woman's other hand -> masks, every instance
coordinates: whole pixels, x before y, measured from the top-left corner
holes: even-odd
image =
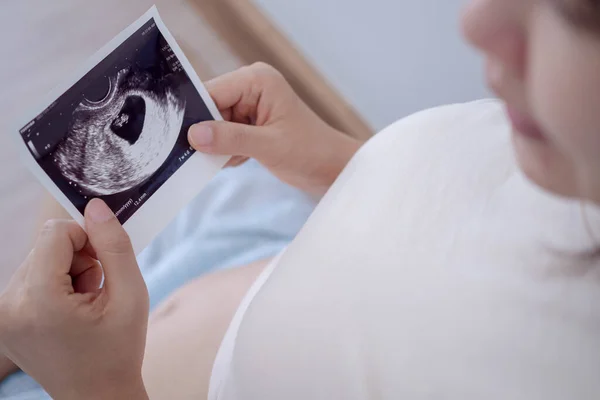
[[[147,327],[149,305],[148,294],[127,234],[108,207],[101,200],[92,200],[87,208],[85,217],[87,234],[74,221],[54,221],[47,223],[40,233],[34,249],[17,271],[0,299],[0,350],[43,386],[53,398],[67,399],[126,398],[130,399],[147,398],[141,375]],[[103,273],[105,281],[100,289]]]
[[[193,125],[189,132],[189,141],[196,150],[206,153],[234,156],[228,166],[236,166],[251,158],[256,159],[282,181],[314,194],[323,194],[335,180],[362,143],[330,127],[315,114],[296,94],[281,74],[272,67],[262,63],[258,63],[212,80],[205,84],[226,122],[211,121]]]

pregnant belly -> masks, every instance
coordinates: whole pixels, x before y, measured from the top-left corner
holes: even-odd
[[[242,267],[220,272],[199,278],[180,289],[160,306],[150,317],[149,327],[143,371],[144,381],[151,398],[206,398],[214,359],[232,318],[247,291],[269,260],[265,260]]]

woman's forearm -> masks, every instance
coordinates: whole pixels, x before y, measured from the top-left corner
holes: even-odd
[[[356,139],[345,134],[341,134],[330,156],[330,162],[324,170],[325,180],[329,183],[329,187],[335,181],[346,166],[365,142],[357,139]]]

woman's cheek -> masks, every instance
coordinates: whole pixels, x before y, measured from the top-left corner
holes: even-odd
[[[561,154],[575,164],[600,159],[600,76],[597,72],[600,68],[595,71],[589,71],[589,66],[577,59],[572,59],[550,67],[535,80],[532,93],[536,116],[546,131],[550,141]],[[564,60],[569,60],[567,56]]]
[[[527,88],[529,106],[533,116],[541,126],[548,139],[548,145],[564,156],[568,156],[567,148],[572,147],[575,139],[572,135],[579,127],[575,117],[579,112],[581,97],[581,82],[580,71],[581,55],[572,48],[577,42],[576,36],[569,27],[565,26],[564,22],[550,10],[542,9],[533,21],[530,30],[528,54],[528,66],[525,79]]]
[[[600,73],[600,40],[553,21],[549,17],[537,23],[533,31],[530,51],[528,81],[528,99],[534,116],[543,128],[548,138],[545,152],[555,166],[554,174],[558,175],[558,171],[570,170],[568,179],[572,182],[572,195],[590,197],[591,188],[600,186],[600,177],[597,173],[600,169]]]

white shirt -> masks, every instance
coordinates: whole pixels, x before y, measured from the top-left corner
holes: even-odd
[[[581,203],[558,199],[536,188],[521,175],[513,158],[509,128],[499,102],[486,101],[428,110],[398,122],[374,137],[357,153],[285,253],[244,314],[220,397],[225,400],[392,399],[511,400],[600,399],[600,265],[587,265],[580,255],[598,245],[583,219]],[[597,209],[586,208],[591,224],[600,227]]]

